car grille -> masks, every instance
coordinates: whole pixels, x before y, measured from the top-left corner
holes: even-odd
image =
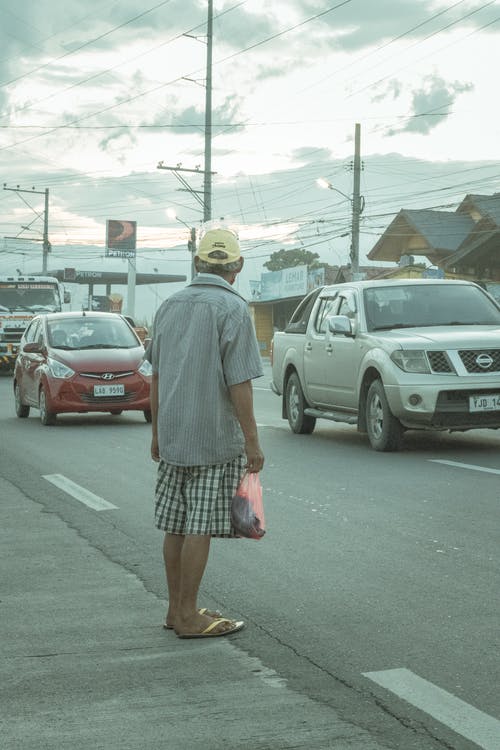
[[[427,354],[432,371],[436,373],[449,373],[454,371],[450,363],[446,352],[442,351],[428,351]]]
[[[479,373],[486,374],[500,371],[500,350],[460,350],[459,355],[468,373]],[[492,363],[490,367],[481,367],[477,362],[477,358],[481,355],[486,355],[492,358]]]
[[[80,397],[83,402],[91,404],[118,404],[131,402],[136,398],[137,394],[135,391],[128,391],[124,395],[114,396],[95,396],[91,393],[84,393],[80,394]]]
[[[98,379],[102,379],[103,372],[109,372],[111,371],[102,370],[98,372],[86,372],[78,373],[83,377]],[[113,379],[121,378],[129,376],[134,374],[134,371],[124,371],[122,372],[113,372]]]

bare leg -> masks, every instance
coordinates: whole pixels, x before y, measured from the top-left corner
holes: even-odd
[[[211,623],[212,618],[199,613],[197,607],[197,598],[200,585],[207,563],[211,539],[210,535],[186,535],[181,549],[180,562],[180,576],[178,596],[178,607],[175,618],[175,630],[194,631],[202,629]]]
[[[182,551],[185,539],[184,535],[172,534],[166,533],[163,545],[163,553],[168,591],[169,606],[166,620],[168,624],[173,624],[179,606],[180,590],[181,568],[181,561]]]
[[[206,566],[210,547],[211,537],[207,535],[186,535],[182,547],[181,554],[180,581],[178,607],[174,621],[174,627],[177,634],[201,634],[209,625],[215,625],[213,634],[222,634],[226,631],[230,631],[236,623],[224,618],[222,622],[207,614],[202,614],[197,607],[197,599],[199,588]]]

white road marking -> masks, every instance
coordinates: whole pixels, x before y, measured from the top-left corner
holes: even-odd
[[[64,491],[71,496],[94,510],[99,511],[118,509],[118,507],[82,487],[63,475],[59,474],[54,474],[50,475],[44,475],[43,478]]]
[[[494,469],[486,467],[481,467],[481,466],[463,463],[453,461],[433,459],[428,459],[432,462],[438,463],[464,469],[479,471],[486,473],[500,474],[500,469]]]
[[[456,733],[475,743],[485,750],[498,750],[500,746],[500,721],[474,707],[406,669],[393,669],[384,671],[363,673],[365,676],[433,717]]]

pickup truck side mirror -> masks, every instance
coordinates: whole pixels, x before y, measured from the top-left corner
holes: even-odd
[[[334,335],[343,335],[347,337],[354,337],[355,333],[353,326],[353,321],[348,317],[344,315],[335,315],[328,318],[328,331]]]

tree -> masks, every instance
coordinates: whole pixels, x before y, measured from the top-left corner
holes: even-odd
[[[288,250],[282,249],[279,251],[272,253],[269,260],[263,264],[269,271],[278,271],[300,265],[307,265],[309,269],[319,268],[325,265],[318,262],[319,254],[311,252],[301,248]]]

